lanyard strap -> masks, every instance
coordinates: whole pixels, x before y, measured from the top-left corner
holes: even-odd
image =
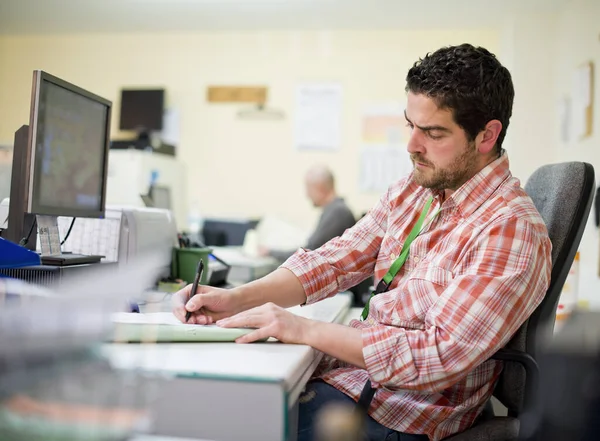
[[[411,243],[421,231],[423,227],[423,223],[428,213],[433,201],[433,195],[427,201],[416,223],[403,244],[401,252],[397,259],[395,260],[388,271],[380,281],[375,290],[368,299],[361,315],[361,320],[365,320],[368,317],[370,300],[375,295],[387,291],[392,281],[407,259]]]

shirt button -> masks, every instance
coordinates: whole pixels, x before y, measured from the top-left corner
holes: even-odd
[[[396,255],[393,253],[391,253],[390,256],[391,260],[396,260]]]
[[[414,261],[418,263],[420,261],[420,257],[419,256],[415,256],[414,259]]]

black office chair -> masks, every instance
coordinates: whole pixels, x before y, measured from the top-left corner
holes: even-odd
[[[552,268],[550,284],[545,297],[533,314],[521,327],[506,347],[498,352],[493,358],[504,361],[504,367],[493,395],[508,409],[508,416],[504,417],[494,416],[489,403],[480,417],[470,429],[447,438],[446,441],[509,441],[534,439],[534,434],[527,433],[527,428],[520,425],[523,415],[529,415],[536,410],[535,402],[538,391],[539,369],[536,361],[544,340],[550,337],[553,331],[557,306],[562,289],[578,248],[590,211],[595,189],[594,169],[590,164],[582,162],[568,162],[564,163],[541,166],[529,179],[525,187],[547,226],[552,246]]]

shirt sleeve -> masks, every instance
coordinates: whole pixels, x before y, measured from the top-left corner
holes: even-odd
[[[316,250],[300,249],[281,266],[293,272],[303,285],[307,299],[306,304],[310,304],[331,296],[354,286],[372,275],[386,229],[390,210],[389,189],[373,208],[357,223],[353,227],[346,230],[344,234],[329,241]]]
[[[549,238],[539,228],[525,220],[510,218],[489,227],[485,233],[481,233],[466,253],[459,268],[464,268],[463,273],[455,275],[425,317],[424,329],[408,329],[379,325],[362,328],[363,353],[367,369],[371,380],[391,390],[406,389],[434,391],[441,391],[455,384],[505,345],[541,301],[549,284],[551,265]]]

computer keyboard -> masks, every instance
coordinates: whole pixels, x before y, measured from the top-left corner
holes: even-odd
[[[40,256],[41,262],[43,265],[64,266],[86,264],[98,263],[105,256],[95,255],[88,255],[69,253],[64,253],[59,255],[45,256]]]

